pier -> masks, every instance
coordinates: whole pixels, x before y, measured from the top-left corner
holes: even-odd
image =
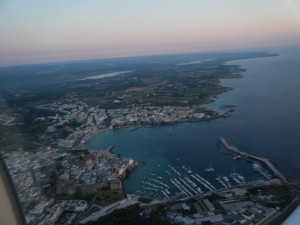
[[[288,182],[285,177],[274,165],[271,160],[266,158],[247,153],[240,150],[236,147],[229,144],[225,138],[220,138],[218,139],[218,143],[220,150],[221,151],[232,155],[235,157],[239,156],[240,157],[244,158],[249,161],[251,161],[259,165],[265,170],[273,177],[271,178],[279,178],[282,182],[287,183],[289,183]]]

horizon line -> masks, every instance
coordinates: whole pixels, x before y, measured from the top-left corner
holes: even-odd
[[[213,49],[209,50],[187,51],[179,51],[175,53],[169,52],[171,53],[151,54],[152,53],[148,54],[147,53],[142,55],[132,55],[128,54],[128,56],[105,57],[96,58],[84,59],[72,60],[52,61],[39,62],[29,63],[14,64],[1,66],[0,64],[0,69],[5,68],[14,67],[36,65],[48,64],[65,63],[70,63],[74,62],[75,64],[76,62],[93,61],[102,60],[117,59],[134,58],[152,56],[158,56],[177,55],[184,54],[201,53],[220,52],[224,51],[237,50],[258,49],[262,48],[281,47],[285,47],[300,46],[300,44],[285,44],[281,45],[275,45],[259,46],[247,47],[225,48]]]

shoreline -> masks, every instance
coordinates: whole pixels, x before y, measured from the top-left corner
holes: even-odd
[[[198,105],[191,105],[186,107],[191,107],[191,109],[200,109],[206,111],[210,111],[211,113],[209,118],[189,119],[183,119],[175,122],[171,122],[145,123],[142,122],[137,124],[127,124],[122,126],[112,127],[112,126],[100,129],[95,130],[88,133],[81,138],[78,145],[76,145],[71,149],[76,148],[82,148],[86,143],[90,142],[93,137],[98,134],[109,131],[114,131],[125,128],[132,128],[130,132],[137,130],[141,128],[147,128],[165,126],[176,125],[180,123],[190,123],[207,121],[208,122],[211,120],[230,117],[232,113],[236,107],[235,105],[225,105],[221,108],[226,109],[230,109],[225,112],[220,112],[215,109],[207,107],[208,104],[215,102],[216,96],[223,94],[234,89],[226,86],[227,90],[221,93],[212,95],[208,97],[206,102],[202,104]],[[143,161],[138,161],[134,159],[134,165],[126,174],[121,180],[122,183],[129,177],[132,172],[140,166],[147,164]],[[120,153],[114,153],[113,149],[116,148],[114,144],[113,147],[109,149],[109,152],[119,158],[123,158]],[[230,77],[218,78],[218,81],[220,84],[222,79],[235,78],[244,78],[241,74],[239,77]],[[94,149],[98,151],[102,149]],[[91,151],[91,148],[86,150]],[[125,194],[129,192],[124,191]],[[81,142],[83,139],[84,143]]]
[[[94,131],[90,131],[90,132],[86,134],[78,140],[76,144],[70,148],[71,152],[73,150],[77,151],[76,150],[84,149],[83,145],[91,140],[92,137],[96,134],[108,131],[108,130],[112,130],[109,128],[105,128],[101,129],[98,129]],[[85,150],[89,150],[91,149],[87,149]],[[84,141],[84,143],[81,142]]]
[[[151,123],[128,124],[127,125],[115,127],[110,127],[99,129],[92,131],[91,131],[82,137],[76,142],[79,144],[76,144],[69,150],[74,151],[79,150],[94,151],[105,151],[108,149],[110,153],[114,155],[119,158],[123,158],[121,154],[119,153],[115,153],[113,148],[117,147],[114,144],[105,148],[103,145],[102,148],[93,149],[89,149],[83,145],[87,144],[86,143],[90,142],[93,137],[104,132],[111,131],[115,131],[127,128],[132,128],[128,131],[131,132],[143,128],[159,127],[168,126],[173,126],[182,123],[208,122],[215,119],[222,118],[226,118],[230,116],[229,113],[231,112],[229,111],[225,113],[220,113],[214,110],[209,109],[213,114],[208,118],[193,119],[189,119],[187,120],[183,119],[175,122]],[[121,179],[122,183],[126,180],[135,169],[146,164],[146,162],[144,161],[140,161],[133,159],[132,159],[134,162],[134,166],[130,169],[126,175],[126,176]],[[231,105],[229,108],[236,107]]]
[[[132,132],[141,128],[147,128],[174,125],[182,123],[187,123],[191,122],[192,123],[197,122],[201,122],[208,121],[221,118],[226,118],[229,116],[227,112],[222,114],[219,113],[213,110],[212,111],[212,112],[218,114],[210,117],[210,118],[182,120],[174,122],[168,122],[148,123],[128,124],[126,125],[114,127],[113,128],[109,127],[92,131],[82,137],[81,139],[87,139],[85,143],[89,142],[94,135],[102,133],[108,131],[112,131],[121,129],[128,128],[132,127],[132,129],[128,131]],[[73,147],[78,147],[83,144],[81,142],[80,145],[75,146]],[[235,106],[229,106],[232,107],[237,107]],[[232,111],[227,111],[230,112],[234,112]]]
[[[84,136],[81,140],[86,139],[87,139],[85,143],[79,143],[81,144],[74,147],[78,148],[83,148],[83,145],[89,142],[95,135],[100,134],[104,132],[110,131],[114,131],[127,128],[132,128],[132,129],[128,131],[130,132],[143,128],[159,127],[166,126],[172,126],[176,125],[180,123],[185,123],[206,122],[204,121],[209,122],[208,121],[220,118],[227,118],[223,115],[225,114],[220,114],[216,112],[218,114],[208,119],[190,120],[184,120],[175,122],[159,124],[153,124],[149,123],[132,125],[129,124],[124,126],[112,128],[111,127],[100,129],[93,131],[90,132]],[[126,180],[135,169],[146,164],[146,162],[144,161],[139,161],[135,159],[131,159],[134,160],[134,166],[130,169],[126,175],[126,176],[121,179],[122,183]],[[103,149],[85,149],[88,151],[105,151],[107,150],[112,154],[119,158],[123,158],[121,154],[120,153],[116,153],[115,154],[114,149],[116,146],[114,144],[112,145],[107,147]]]

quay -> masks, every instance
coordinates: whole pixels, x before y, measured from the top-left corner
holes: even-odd
[[[273,178],[278,178],[284,183],[288,183],[288,182],[285,177],[274,165],[271,160],[266,158],[247,153],[240,150],[236,147],[229,144],[225,138],[222,137],[218,139],[218,145],[220,149],[220,151],[230,154],[236,157],[237,156],[244,158],[249,161],[251,161],[257,163],[262,166],[262,168],[268,172],[272,177]]]

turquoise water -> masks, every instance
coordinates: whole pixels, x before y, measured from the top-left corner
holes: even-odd
[[[216,179],[217,175],[228,176],[234,169],[245,177],[248,182],[263,178],[253,171],[250,164],[242,160],[234,160],[229,156],[219,152],[216,145],[218,137],[225,137],[234,145],[247,152],[271,158],[285,175],[292,180],[300,180],[300,134],[299,130],[300,120],[300,106],[298,102],[300,98],[300,47],[286,48],[266,49],[273,53],[279,53],[281,56],[234,61],[227,64],[239,65],[247,70],[242,79],[223,79],[221,84],[235,89],[219,96],[215,102],[206,107],[217,109],[223,105],[236,105],[235,110],[230,118],[221,118],[210,121],[187,123],[182,123],[170,126],[162,126],[144,127],[130,132],[131,128],[127,128],[96,134],[86,146],[91,149],[98,149],[104,146],[115,144],[114,152],[120,153],[122,157],[130,157],[139,161],[145,162],[145,164],[136,169],[124,183],[125,190],[134,193],[142,193],[161,197],[163,193],[145,189],[145,187],[152,187],[142,182],[156,182],[148,179],[155,179],[168,185],[173,193],[178,191],[175,186],[170,183],[170,178],[179,177],[170,169],[169,165],[174,166],[182,175],[187,174],[181,166],[189,167],[209,181],[217,188],[223,187]],[[204,170],[210,166],[214,168],[216,172],[209,173]]]

